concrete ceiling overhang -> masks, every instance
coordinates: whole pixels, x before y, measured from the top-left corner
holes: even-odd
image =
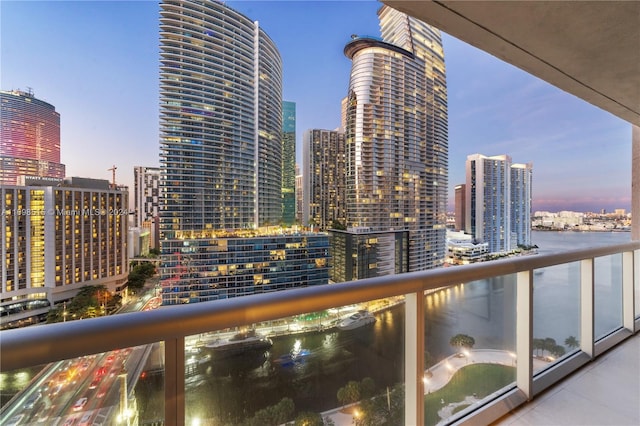
[[[432,25],[446,33],[489,53],[542,79],[557,87],[640,127],[640,1],[479,1],[381,0],[386,4]]]

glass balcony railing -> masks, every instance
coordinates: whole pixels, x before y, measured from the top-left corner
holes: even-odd
[[[640,242],[555,254],[522,257],[470,265],[215,301],[2,332],[0,386],[16,394],[3,399],[2,424],[59,423],[89,424],[98,420],[103,424],[280,424],[291,421],[330,418],[334,423],[443,424],[458,423],[487,424],[531,398],[639,330]]]

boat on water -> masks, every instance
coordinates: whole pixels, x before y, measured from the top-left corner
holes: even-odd
[[[307,349],[301,349],[300,351],[294,352],[284,354],[277,358],[274,362],[284,367],[292,366],[303,362],[305,358],[312,353]]]
[[[344,319],[337,324],[337,328],[341,330],[352,330],[366,325],[376,323],[376,317],[367,310],[361,310]]]
[[[239,333],[228,339],[216,339],[206,343],[201,347],[208,350],[215,356],[220,357],[231,356],[243,353],[247,351],[256,350],[265,350],[270,348],[273,344],[272,340],[258,333],[254,330],[249,330],[244,332]]]

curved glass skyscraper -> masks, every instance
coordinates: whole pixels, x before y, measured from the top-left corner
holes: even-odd
[[[347,226],[376,231],[409,230],[408,271],[416,271],[438,266],[443,262],[446,245],[446,209],[448,178],[448,142],[446,85],[443,49],[439,30],[386,6],[378,11],[383,39],[368,37],[355,37],[345,48],[345,55],[352,60],[346,114],[347,189]]]
[[[283,144],[282,60],[277,47],[257,23],[217,1],[194,1],[163,0],[160,11],[160,142],[161,146],[160,217],[163,299],[164,304],[189,303],[273,291],[305,285],[325,284],[328,280],[328,237],[324,235],[304,235],[267,227],[278,224],[282,218]]]
[[[251,228],[267,223],[277,223],[281,218],[282,146],[282,65],[280,55],[274,43],[257,23],[219,2],[166,0],[161,3],[160,22],[160,117],[161,167],[161,231],[165,238],[186,237],[205,237],[210,230]]]

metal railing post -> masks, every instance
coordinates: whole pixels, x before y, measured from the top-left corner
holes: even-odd
[[[516,372],[516,385],[526,396],[528,400],[532,399],[533,369],[533,354],[532,350],[533,328],[533,275],[531,270],[517,273],[516,282]]]
[[[424,352],[425,348],[424,341],[424,325],[425,321],[424,310],[424,294],[422,291],[417,293],[412,293],[405,295],[405,360],[405,424],[410,425],[424,425]]]
[[[580,269],[580,298],[581,304],[580,337],[580,349],[590,357],[593,358],[595,354],[595,348],[594,329],[595,325],[594,320],[595,301],[594,296],[594,258],[581,260]]]
[[[185,426],[185,350],[184,337],[179,337],[174,339],[165,340],[165,409],[165,425],[174,426]]]

